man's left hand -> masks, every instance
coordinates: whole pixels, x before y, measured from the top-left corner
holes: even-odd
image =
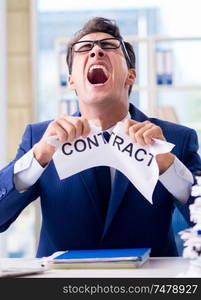
[[[154,143],[154,138],[166,141],[166,140],[160,127],[154,124],[147,120],[143,122],[139,122],[130,119],[125,121],[125,133],[128,134],[131,139],[133,143],[136,143],[142,146],[151,145],[155,144]],[[159,168],[159,173],[161,174],[165,172],[171,165],[174,161],[175,157],[172,153],[166,153],[164,154],[160,154],[156,155],[156,160],[158,164]]]

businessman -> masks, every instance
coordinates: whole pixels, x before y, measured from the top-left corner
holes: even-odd
[[[201,161],[197,153],[198,147],[197,136],[194,130],[186,127],[154,118],[150,118],[129,103],[129,95],[136,78],[134,50],[130,44],[124,41],[116,24],[110,20],[98,17],[89,20],[68,44],[67,55],[67,63],[69,70],[68,85],[76,93],[79,103],[79,111],[73,116],[63,115],[54,120],[28,125],[24,134],[15,159],[0,172],[0,231],[5,231],[29,203],[40,197],[42,214],[42,223],[39,243],[37,257],[51,255],[54,251],[74,249],[150,247],[152,256],[177,256],[177,251],[171,227],[171,219],[175,206],[179,207],[185,218],[189,222],[189,212],[188,207],[191,202],[190,191],[193,181],[193,175],[197,170],[201,170]],[[52,158],[55,151],[55,147],[47,143],[47,138],[56,135],[62,143],[66,141],[70,142],[79,137],[85,137],[90,133],[89,119],[106,133],[111,134],[113,128],[118,121],[124,122],[125,133],[129,135],[132,141],[142,146],[153,144],[155,138],[176,144],[171,153],[160,154],[156,157],[160,174],[153,196],[153,205],[148,202],[125,176],[117,170],[107,167],[98,167],[85,170],[63,180],[59,180]]]

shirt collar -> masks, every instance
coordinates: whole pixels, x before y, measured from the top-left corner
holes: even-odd
[[[119,121],[123,122],[128,119],[131,119],[131,116],[129,110],[127,114],[122,120]],[[112,133],[113,129],[114,128],[116,124],[106,130],[104,131],[107,131],[110,135]]]

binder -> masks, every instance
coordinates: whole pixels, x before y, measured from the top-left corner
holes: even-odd
[[[125,268],[137,268],[141,266],[149,257],[151,249],[149,248],[125,248],[121,249],[106,249],[84,250],[70,250],[61,252],[60,254],[55,256],[51,256],[49,260],[47,260],[47,266],[50,268],[68,268],[72,269],[79,268],[85,269],[86,268],[93,268],[98,269],[100,268],[105,269],[109,269],[118,268],[116,269]]]

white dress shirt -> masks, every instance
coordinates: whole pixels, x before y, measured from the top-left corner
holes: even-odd
[[[193,182],[193,177],[191,173],[181,161],[176,157],[173,163],[163,174],[159,176],[159,180],[170,193],[178,200],[183,203],[187,201],[190,195],[191,189]],[[20,192],[24,192],[30,187],[35,184],[42,174],[47,167],[47,166],[43,168],[38,162],[35,158],[33,154],[33,148],[32,148],[18,160],[16,162],[14,166],[14,180],[15,188]],[[111,182],[113,183],[116,169],[110,167],[111,173]],[[126,117],[122,121],[126,120],[131,118],[129,112]],[[111,134],[114,126],[106,130]]]

